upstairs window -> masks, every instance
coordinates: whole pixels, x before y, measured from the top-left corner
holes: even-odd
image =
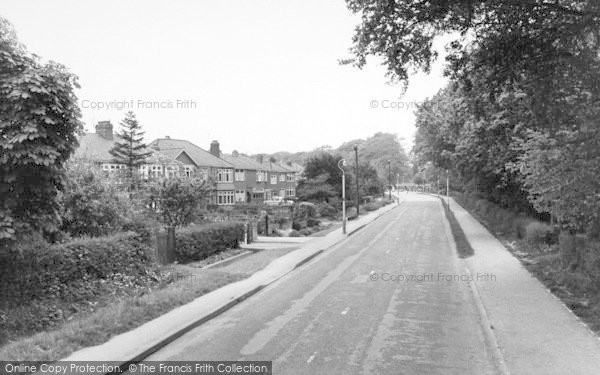
[[[236,169],[235,172],[235,181],[245,181],[245,174],[244,170]]]

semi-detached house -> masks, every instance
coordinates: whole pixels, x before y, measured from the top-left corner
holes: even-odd
[[[209,152],[189,141],[165,137],[154,140],[147,146],[152,155],[139,168],[140,175],[146,178],[167,178],[175,176],[194,176],[211,182],[210,202],[219,205],[232,205],[238,203],[261,203],[275,197],[294,198],[297,178],[297,169],[283,166],[271,161],[264,161],[261,155],[255,159],[235,152],[230,155],[221,154],[219,143],[213,140]],[[96,133],[85,133],[79,140],[80,144],[73,157],[94,162],[108,173],[125,168],[125,165],[117,164],[109,152],[118,138],[113,132],[113,125],[108,121],[101,121],[96,126]]]

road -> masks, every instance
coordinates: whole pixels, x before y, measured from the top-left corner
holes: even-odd
[[[189,332],[145,360],[271,360],[275,374],[495,374],[496,370],[469,283],[464,281],[446,281],[447,277],[464,275],[464,269],[451,246],[441,205],[435,198],[416,194],[407,194],[412,198],[346,240],[227,312]]]

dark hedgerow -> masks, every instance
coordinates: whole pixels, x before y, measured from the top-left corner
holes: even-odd
[[[191,226],[178,231],[176,235],[176,251],[177,260],[181,262],[187,262],[201,260],[209,256],[230,248],[237,248],[240,242],[244,240],[244,224],[240,222],[227,222],[223,223],[214,223],[198,226]]]
[[[115,235],[95,238],[80,238],[64,243],[51,245],[42,240],[31,241],[0,252],[0,293],[4,300],[2,304],[51,296],[74,300],[78,299],[75,292],[80,284],[89,281],[108,278],[119,273],[130,275],[144,274],[147,268],[153,261],[152,250],[140,238],[138,234],[131,232],[123,232]]]

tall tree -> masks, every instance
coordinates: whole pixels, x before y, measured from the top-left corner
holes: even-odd
[[[129,111],[120,123],[122,128],[118,134],[119,140],[115,142],[113,147],[109,152],[114,158],[114,163],[123,164],[127,166],[128,177],[133,177],[135,168],[139,167],[153,152],[147,151],[147,147],[143,141],[143,135],[142,128],[132,111]]]
[[[77,146],[76,136],[81,129],[80,112],[74,90],[78,86],[76,77],[63,66],[54,62],[42,64],[36,56],[29,53],[17,40],[15,31],[8,21],[0,17],[0,239],[15,238],[16,232],[25,233],[28,229],[51,233],[56,231],[61,222],[58,213],[57,193],[63,188],[64,165]]]

